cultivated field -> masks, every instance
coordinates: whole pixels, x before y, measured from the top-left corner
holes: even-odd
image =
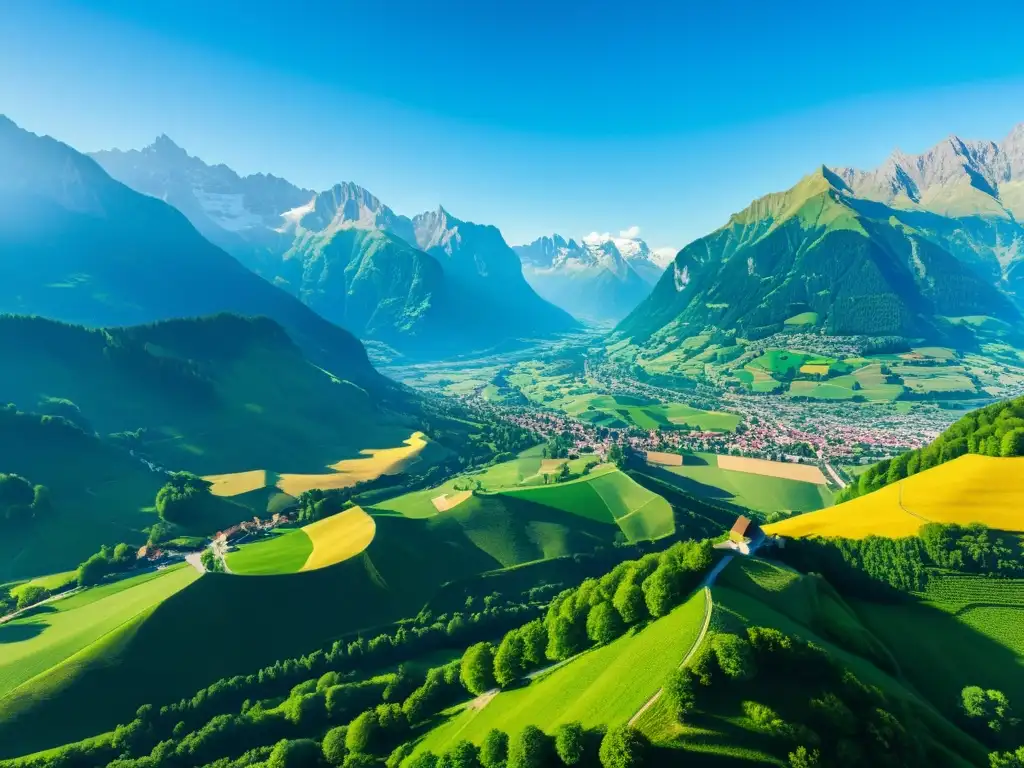
[[[788,479],[815,484],[826,485],[827,481],[819,467],[813,465],[799,464],[736,456],[723,455],[718,457],[718,465],[720,469]]]
[[[210,490],[214,495],[225,497],[231,497],[240,495],[264,488],[268,485],[268,474],[266,470],[251,470],[253,471],[206,476],[202,479],[213,484]]]
[[[373,519],[361,507],[354,507],[342,512],[309,524],[300,529],[279,529],[270,533],[269,537],[250,543],[242,544],[237,550],[227,553],[227,565],[234,575],[279,575],[319,569],[344,561],[363,552],[373,539],[376,527]]]
[[[476,472],[461,475],[433,488],[413,492],[374,504],[374,510],[392,512],[411,518],[426,518],[449,510],[468,499],[466,491],[477,490],[487,493],[506,489],[544,485],[546,480],[552,482],[562,464],[568,464],[570,472],[577,475],[582,473],[586,465],[596,461],[594,456],[586,454],[575,460],[555,459],[542,459],[540,445],[523,452],[515,459],[492,466]],[[593,477],[615,470],[610,464],[592,467],[589,477]]]
[[[53,669],[77,654],[85,652],[91,646],[199,578],[199,573],[189,565],[181,564],[164,570],[151,572],[106,585],[98,586],[64,599],[42,606],[14,620],[0,626],[0,702],[19,686],[36,676]],[[0,703],[0,721],[4,708]]]
[[[203,476],[205,480],[213,483],[212,492],[216,495],[228,497],[236,496],[264,488],[273,481],[277,488],[290,496],[296,497],[305,491],[313,489],[333,489],[350,487],[359,482],[373,480],[383,475],[399,473],[417,459],[427,444],[427,438],[422,432],[416,432],[406,439],[402,446],[382,449],[364,449],[362,458],[346,459],[329,466],[334,472],[318,474],[287,473],[278,475],[266,470],[252,470],[243,472]]]
[[[698,590],[687,602],[635,634],[624,636],[605,646],[586,652],[571,662],[537,678],[527,686],[502,692],[480,709],[464,708],[426,735],[418,744],[415,754],[425,750],[441,753],[460,739],[468,739],[478,745],[491,728],[499,728],[513,735],[531,723],[551,733],[561,723],[579,721],[586,727],[607,726],[627,722],[661,686],[669,673],[678,666],[698,636],[704,620],[705,590]]]
[[[376,529],[374,519],[359,507],[353,507],[338,514],[328,517],[305,526],[302,530],[312,542],[312,552],[301,570],[308,571],[330,566],[356,556],[365,550],[373,540]]]
[[[239,548],[227,553],[226,558],[227,566],[233,574],[244,575],[270,575],[292,573],[301,570],[313,552],[313,542],[303,529],[276,529],[265,538],[254,542],[242,544]]]
[[[980,522],[994,529],[1024,532],[1024,484],[1020,480],[1024,467],[1024,458],[998,458],[975,455],[965,455],[864,496],[831,508],[803,515],[766,526],[768,532],[788,536],[840,536],[850,538],[862,538],[871,534],[898,537],[915,535],[922,524],[927,522],[960,523]]]
[[[697,453],[686,455],[682,466],[651,467],[646,471],[651,475],[684,491],[707,499],[720,501],[763,512],[787,510],[805,512],[820,509],[831,504],[832,494],[823,483],[798,480],[784,475],[791,471],[817,470],[816,481],[821,473],[816,467],[776,462],[748,463],[762,460],[720,456],[713,454]],[[731,461],[748,468],[764,468],[770,475],[724,468],[721,461]]]
[[[431,499],[431,503],[438,512],[445,512],[457,506],[472,496],[472,491],[465,490],[450,493],[446,493]]]
[[[521,499],[600,522],[616,523],[630,541],[659,538],[675,531],[672,508],[665,499],[645,489],[620,471],[610,471],[599,474],[592,474],[573,481],[552,485],[503,491],[501,495]]]

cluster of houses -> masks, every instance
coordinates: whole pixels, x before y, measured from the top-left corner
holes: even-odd
[[[225,544],[236,544],[252,536],[260,535],[280,526],[293,522],[293,518],[287,514],[279,513],[274,513],[270,519],[264,520],[254,516],[251,520],[243,521],[222,531],[218,531],[213,538],[214,542]]]

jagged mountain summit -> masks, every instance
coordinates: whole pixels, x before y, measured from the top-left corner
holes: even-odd
[[[577,317],[599,321],[617,321],[630,312],[651,290],[666,266],[666,262],[639,238],[616,237],[593,233],[581,240],[567,239],[558,234],[541,237],[531,243],[514,248],[522,264],[523,273],[529,283],[543,297]]]
[[[411,219],[395,212],[367,190],[353,183],[341,183],[321,192],[303,189],[275,177],[260,174],[242,177],[223,165],[210,166],[163,137],[144,150],[98,152],[93,156],[115,177],[138,191],[166,200],[184,213],[197,227],[256,273],[292,293],[327,319],[368,340],[379,341],[405,354],[419,357],[470,351],[529,336],[544,336],[575,328],[574,318],[540,298],[523,278],[518,259],[496,228],[462,221],[440,208]]]
[[[375,384],[385,382],[370,365],[363,345],[345,330],[323,319],[294,297],[259,278],[224,251],[204,239],[179,211],[162,201],[137,192],[110,177],[94,160],[53,139],[32,134],[0,115],[0,277],[0,313],[33,314],[92,327],[124,326],[225,312],[268,317],[280,324],[310,359],[338,375]]]
[[[684,247],[648,298],[618,326],[619,332],[639,343],[669,343],[708,328],[730,329],[747,338],[759,338],[783,330],[787,319],[812,312],[816,330],[835,335],[886,335],[947,340],[957,344],[970,344],[973,323],[964,318],[990,317],[1003,326],[1020,328],[1024,281],[1017,259],[1002,269],[961,241],[965,231],[983,232],[985,223],[950,217],[918,208],[908,209],[861,197],[841,175],[823,167],[786,192],[768,194],[731,218],[724,227]]]
[[[917,218],[926,228],[938,230],[948,247],[958,256],[981,266],[996,280],[1003,278],[1024,257],[1024,165],[1024,127],[1024,122],[1014,128],[1002,142],[962,139],[953,135],[922,154],[908,155],[897,149],[879,168],[866,171],[849,168],[832,169],[848,186],[855,196],[884,203],[907,213],[935,214],[949,220],[945,222],[925,216]]]

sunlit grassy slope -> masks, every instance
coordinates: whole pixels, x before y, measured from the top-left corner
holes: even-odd
[[[671,506],[664,498],[642,487],[621,471],[609,471],[559,484],[503,491],[501,495],[522,499],[600,522],[615,522],[630,541],[654,539],[671,534],[674,530],[674,519]]]
[[[831,508],[798,516],[767,526],[766,532],[787,536],[827,536],[862,538],[872,534],[893,537],[913,536],[925,522],[965,524],[978,521],[992,528],[1009,531],[1024,531],[1024,458],[998,458],[976,455],[965,455],[864,496]]]
[[[699,634],[704,620],[706,592],[702,589],[668,615],[636,633],[622,637],[605,646],[594,649],[525,686],[500,693],[481,709],[466,707],[426,734],[417,746],[417,751],[443,752],[458,740],[466,739],[479,744],[490,729],[498,728],[514,735],[531,723],[551,733],[561,723],[579,721],[586,727],[609,726],[627,722],[661,686],[668,674],[679,665]]]
[[[38,675],[60,665],[75,654],[87,652],[90,646],[168,597],[192,583],[200,574],[190,566],[182,564],[166,570],[144,574],[107,585],[103,585],[38,608],[0,627],[0,702],[16,688]]]

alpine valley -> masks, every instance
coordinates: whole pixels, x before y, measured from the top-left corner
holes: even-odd
[[[999,143],[950,139],[921,155],[896,154],[874,172],[821,166],[787,191],[768,194],[672,255],[646,245],[637,228],[582,237],[546,236],[512,248],[497,227],[460,220],[442,207],[409,218],[348,181],[320,191],[203,162],[163,136],[142,150],[82,152],[0,120],[0,768],[651,768],[675,765],[800,768],[1021,768],[1024,756],[1024,240],[1024,126]]]
[[[178,208],[200,232],[258,274],[301,300],[325,318],[364,339],[381,343],[402,354],[422,357],[464,352],[506,344],[523,337],[537,337],[576,329],[577,323],[570,315],[540,298],[523,278],[518,258],[495,227],[461,221],[442,208],[409,218],[396,213],[365,189],[345,182],[322,192],[301,189],[284,180],[263,174],[241,177],[224,165],[209,166],[162,136],[143,150],[97,152],[92,157],[112,176],[137,191],[161,199]]]

